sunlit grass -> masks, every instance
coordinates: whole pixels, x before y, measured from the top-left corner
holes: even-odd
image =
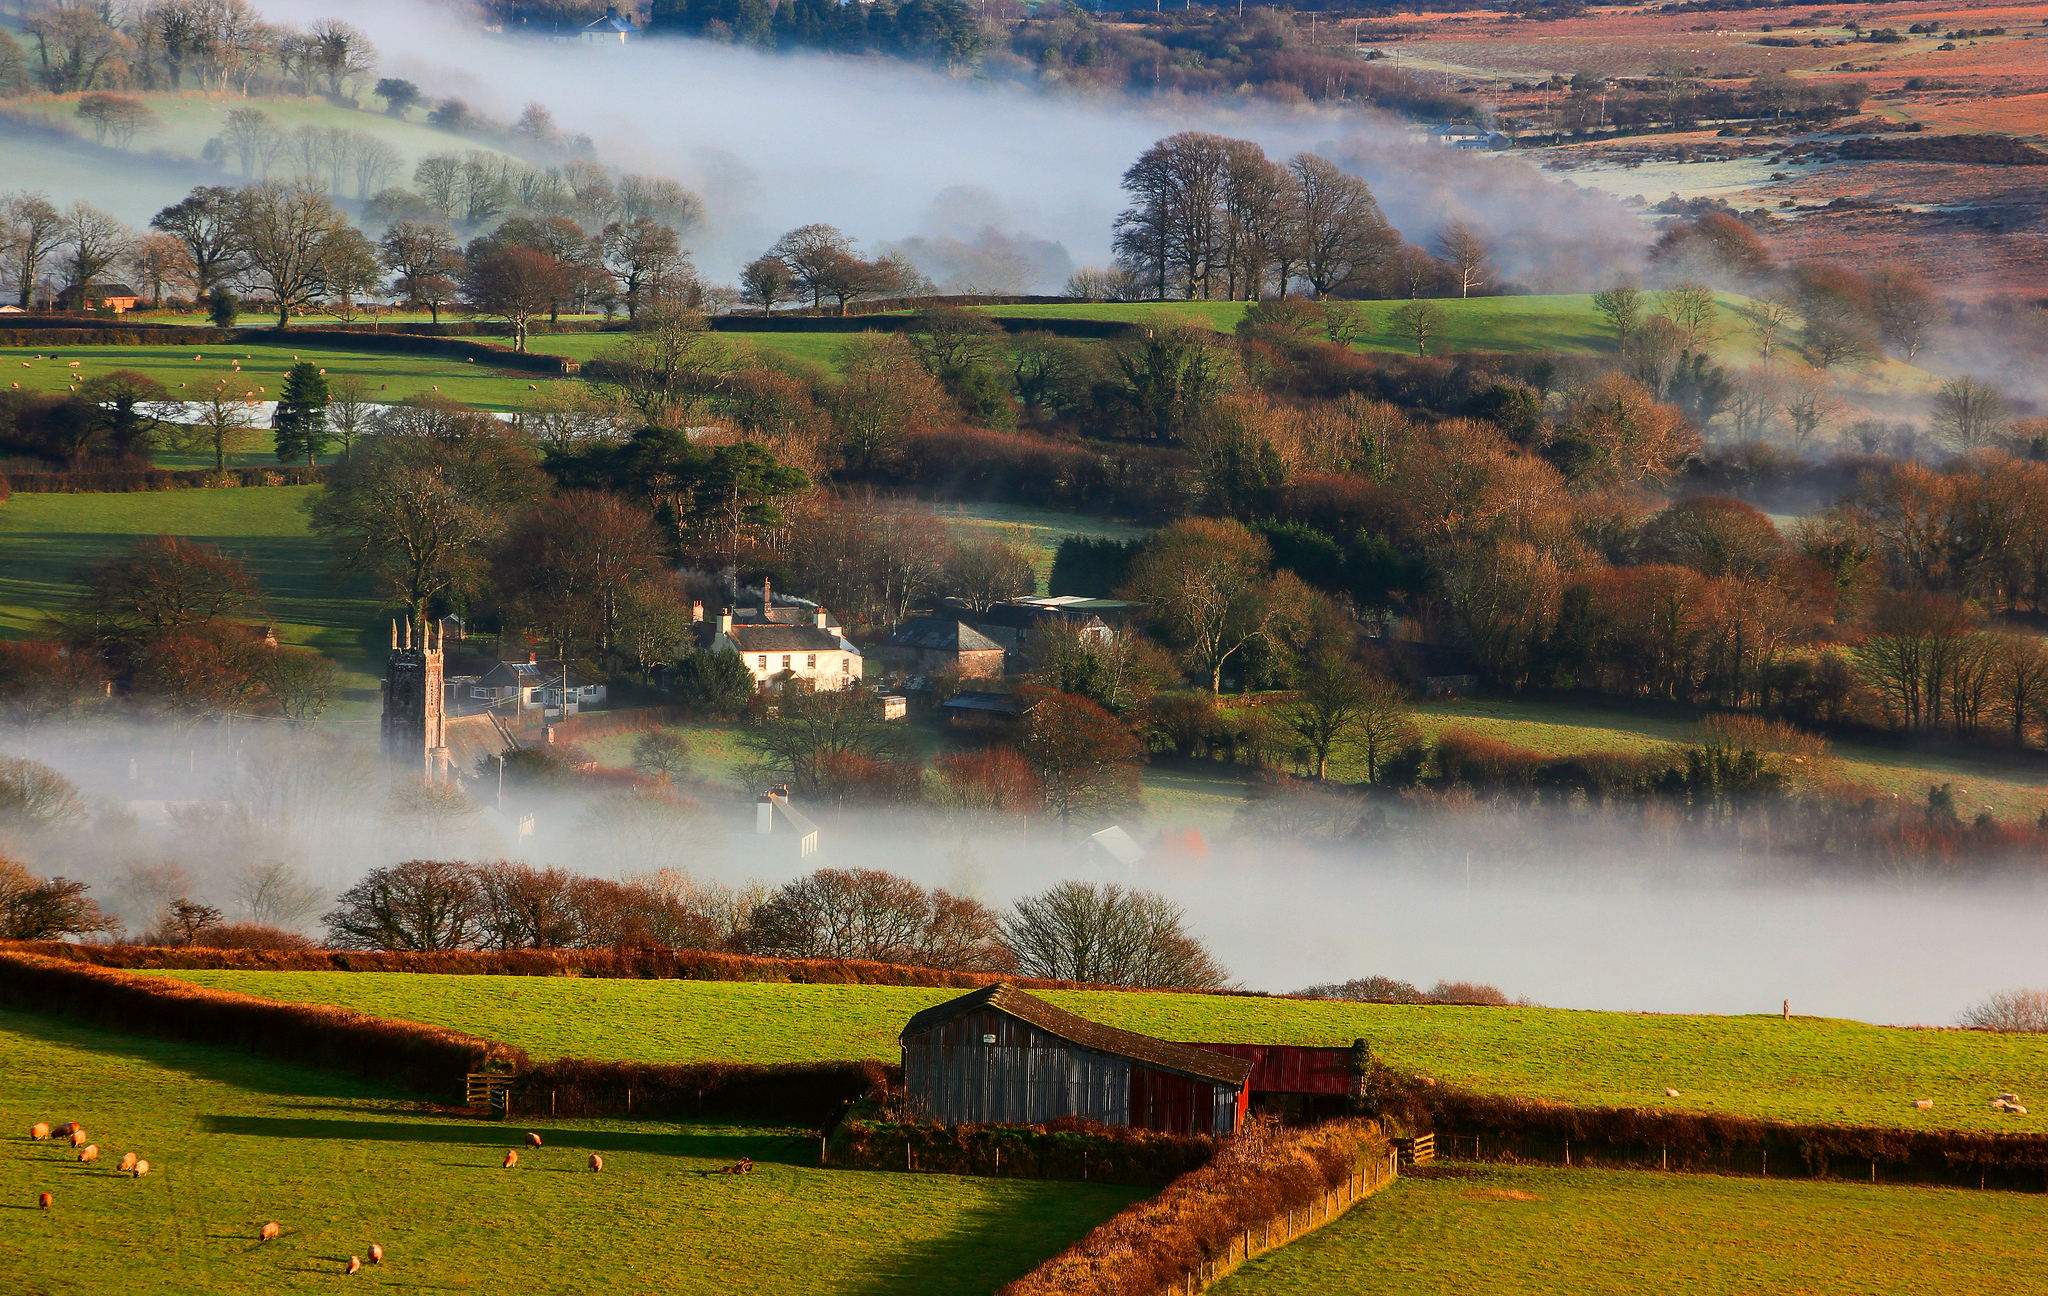
[[[1998,1091],[2036,1092],[2048,1082],[2048,1038],[1879,1027],[1837,1019],[1610,1013],[1563,1010],[1378,1005],[1169,993],[1047,992],[1047,999],[1095,1020],[1169,1039],[1342,1045],[1362,1036],[1391,1065],[1482,1091],[1522,1094],[1578,1104],[1627,1106],[1908,1128],[2029,1129],[2031,1120],[1991,1112],[1986,1104]],[[897,1056],[896,1038],[909,1016],[958,992],[894,987],[351,973],[199,972],[171,974],[196,983],[285,1001],[322,1002],[456,1028],[523,1046],[538,1057],[576,1056],[666,1062],[724,1060],[765,1062]],[[1937,1102],[1930,1112],[1910,1107],[1922,1096]]]

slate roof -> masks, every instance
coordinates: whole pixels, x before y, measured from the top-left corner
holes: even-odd
[[[957,693],[942,705],[947,708],[984,711],[1013,715],[1022,713],[1023,707],[1014,694],[985,691],[970,690]]]
[[[910,618],[900,624],[882,641],[880,646],[936,651],[1003,651],[1003,646],[966,624],[957,620],[926,617]]]
[[[839,651],[847,646],[838,635],[814,625],[748,624],[735,623],[726,633],[742,653]]]
[[[905,1041],[944,1022],[989,1007],[1080,1046],[1232,1086],[1242,1086],[1253,1071],[1252,1062],[1095,1023],[1000,982],[924,1010],[911,1017],[900,1038]]]

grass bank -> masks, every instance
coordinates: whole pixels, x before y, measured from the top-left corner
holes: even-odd
[[[2000,1090],[2040,1093],[2048,1083],[2048,1038],[1889,1028],[1836,1019],[1606,1013],[1564,1010],[1371,1005],[1187,994],[1056,991],[1044,997],[1091,1019],[1169,1039],[1329,1045],[1364,1037],[1388,1064],[1478,1091],[1522,1095],[1581,1105],[1728,1113],[1763,1119],[1921,1129],[2039,1132],[2044,1117],[2008,1117],[1986,1106]],[[459,1029],[526,1048],[536,1058],[582,1056],[611,1060],[768,1062],[897,1057],[896,1035],[910,1015],[955,993],[938,989],[669,981],[626,981],[379,974],[193,971],[168,974],[210,986],[282,1000],[320,1002]],[[1932,1111],[1911,1108],[1916,1097],[1936,1100]]]

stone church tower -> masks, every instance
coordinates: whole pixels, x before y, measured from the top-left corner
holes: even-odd
[[[383,682],[382,739],[387,758],[397,768],[439,779],[448,777],[449,752],[445,742],[444,722],[443,643],[432,622],[421,622],[419,646],[414,647],[414,624],[408,619],[401,634],[398,623],[393,623],[391,649]]]

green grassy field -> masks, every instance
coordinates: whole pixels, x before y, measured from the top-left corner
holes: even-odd
[[[80,571],[121,551],[138,539],[167,533],[211,542],[248,562],[262,584],[280,640],[316,649],[356,669],[365,655],[360,637],[376,618],[377,605],[360,582],[339,584],[330,573],[327,541],[310,533],[301,503],[320,487],[307,486],[202,489],[104,494],[17,494],[0,508],[0,637],[23,638],[42,633],[42,618],[77,595]],[[370,683],[360,676],[347,681],[355,691]]]
[[[353,374],[370,384],[373,401],[393,402],[417,395],[436,395],[482,408],[508,410],[525,408],[538,386],[564,380],[533,374],[495,370],[486,365],[443,357],[258,343],[235,343],[214,347],[132,346],[76,346],[58,349],[0,348],[0,371],[25,390],[61,392],[69,388],[71,375],[90,378],[125,369],[144,373],[164,384],[174,398],[212,388],[225,377],[241,384],[241,390],[262,389],[256,400],[275,400],[288,371],[299,357],[325,368],[330,378]],[[240,362],[238,374],[230,365],[230,359]]]
[[[1644,1293],[1830,1293],[1902,1296],[2039,1290],[2048,1202],[2025,1194],[1648,1173],[1449,1165],[1406,1177],[1300,1241],[1252,1260],[1210,1290],[1218,1296],[1310,1296],[1367,1291],[1386,1296],[1530,1296],[1537,1293],[1638,1296]]]
[[[113,1034],[50,1018],[0,1011],[0,1211],[0,1290],[41,1293],[262,1293],[325,1290],[343,1278],[347,1258],[382,1244],[387,1260],[356,1277],[368,1285],[409,1290],[588,1293],[594,1291],[874,1293],[927,1292],[973,1296],[994,1291],[1143,1194],[1141,1188],[817,1169],[815,1138],[761,1126],[584,1120],[506,1124],[440,1117],[373,1085],[227,1050]],[[33,1121],[81,1121],[102,1152],[99,1164],[78,1165],[70,1148],[23,1137]],[[501,1157],[530,1127],[545,1140],[505,1171]],[[150,1176],[121,1177],[113,1165],[128,1150],[151,1161]],[[752,1155],[757,1172],[741,1178],[705,1172]],[[259,1244],[261,1225],[280,1223],[280,1239]],[[33,1209],[40,1191],[56,1196],[50,1213]],[[585,1169],[593,1151],[607,1163],[601,1175]]]
[[[1635,716],[1624,710],[1537,701],[1504,700],[1433,703],[1416,708],[1418,722],[1429,733],[1452,726],[1557,757],[1595,751],[1637,752],[1684,737],[1693,726],[1682,720]],[[1980,759],[1847,742],[1831,743],[1843,780],[1867,784],[1912,803],[1924,803],[1931,783],[1955,782],[1962,804],[1989,807],[1998,818],[2033,820],[2048,801],[2048,773],[2034,767],[2017,767],[1989,756]]]
[[[1893,1029],[1834,1019],[1628,1014],[1561,1010],[1394,1006],[1164,993],[1047,992],[1047,999],[1092,1019],[1169,1039],[1334,1045],[1364,1036],[1391,1065],[1478,1090],[1523,1094],[1572,1103],[1734,1113],[1765,1118],[1919,1128],[2025,1130],[2042,1120],[1992,1113],[1987,1100],[2002,1090],[2039,1093],[2048,1082],[2048,1038],[1968,1032]],[[288,1001],[326,1003],[456,1028],[523,1046],[537,1057],[575,1056],[667,1062],[723,1059],[760,1062],[897,1056],[896,1035],[910,1015],[957,992],[936,989],[671,981],[207,971],[175,973],[194,983]],[[1912,1099],[1934,1098],[1933,1111],[1914,1110]]]

